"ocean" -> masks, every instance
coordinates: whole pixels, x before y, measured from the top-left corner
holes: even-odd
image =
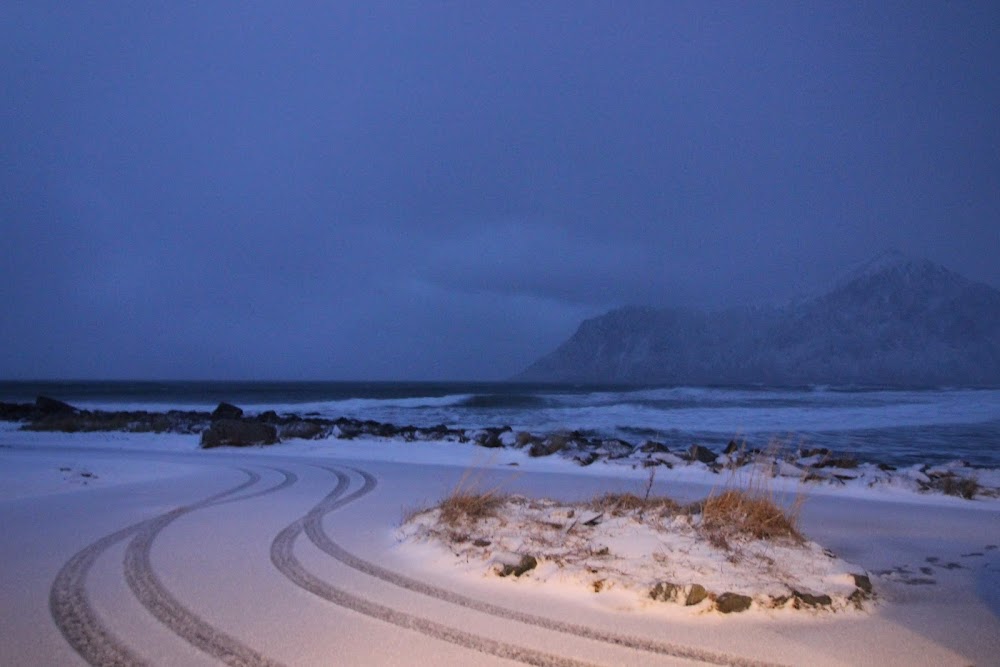
[[[686,448],[695,443],[720,448],[733,439],[750,447],[823,447],[868,461],[898,465],[962,460],[976,467],[1000,468],[1000,388],[938,388],[922,389],[809,386],[805,387],[688,387],[439,382],[80,382],[0,382],[0,402],[30,402],[39,394],[54,397],[82,408],[120,410],[212,409],[223,400],[253,412],[270,409],[333,418],[346,417],[426,427],[441,424],[457,428],[507,426],[536,433],[578,430],[641,444],[647,440],[661,441],[672,448]]]

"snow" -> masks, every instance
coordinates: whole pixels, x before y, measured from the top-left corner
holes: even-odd
[[[707,554],[691,526],[669,524],[646,531],[630,516],[609,517],[586,536],[636,568],[612,574],[623,581],[597,592],[581,568],[559,568],[547,560],[523,577],[496,578],[481,559],[456,562],[455,553],[434,542],[412,543],[398,539],[404,509],[433,505],[455,488],[471,468],[482,473],[482,484],[532,499],[555,499],[532,513],[565,527],[567,507],[605,492],[641,493],[649,471],[609,462],[583,468],[558,457],[532,459],[519,450],[485,450],[468,444],[377,441],[299,441],[266,448],[197,450],[197,436],[130,434],[58,434],[22,432],[0,427],[0,557],[5,573],[0,593],[0,664],[83,664],[53,622],[48,602],[55,577],[75,553],[120,529],[186,507],[156,538],[148,561],[164,588],[203,622],[282,664],[510,664],[508,659],[434,636],[428,628],[447,627],[493,642],[592,664],[691,664],[675,655],[609,643],[601,633],[738,660],[785,664],[991,665],[1000,651],[1000,505],[995,499],[970,500],[916,492],[907,485],[807,485],[779,475],[770,480],[776,494],[806,493],[800,528],[807,538],[836,555],[799,551],[800,562],[773,544],[767,554],[785,570],[802,565],[804,581],[816,592],[835,593],[855,567],[871,574],[878,604],[829,612],[754,607],[749,613],[731,615],[643,598],[642,587],[662,577],[693,584],[684,567],[696,571],[706,588],[735,586],[718,554]],[[348,554],[400,577],[504,609],[552,621],[549,627],[431,596],[332,556],[304,533],[295,540],[291,552],[310,575],[343,591],[345,601],[359,599],[419,622],[406,628],[316,596],[294,584],[272,564],[271,545],[278,535],[319,507],[337,483],[334,471],[348,477],[347,493],[362,489],[362,471],[378,482],[374,488],[323,515],[318,528]],[[152,664],[214,664],[213,660],[159,622],[134,596],[122,573],[130,537],[99,552],[83,584],[90,604],[110,633]],[[657,469],[653,491],[690,503],[729,481],[700,465]],[[248,482],[248,472],[261,479],[225,502],[199,506],[199,501]],[[518,556],[529,539],[512,533],[498,549]],[[664,553],[671,569],[659,570],[648,553]]]

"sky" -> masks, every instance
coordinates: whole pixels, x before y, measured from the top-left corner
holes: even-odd
[[[846,268],[889,248],[937,261],[975,280],[1000,287],[1000,5],[994,3],[426,2],[33,2],[0,4],[0,379],[196,379],[495,380],[512,376],[573,333],[581,320],[625,304],[714,308],[784,299],[817,290]]]

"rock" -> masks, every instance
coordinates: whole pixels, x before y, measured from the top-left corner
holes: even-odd
[[[735,440],[730,440],[726,447],[723,451],[723,454],[730,455],[738,451],[740,447]]]
[[[0,421],[26,421],[32,418],[36,413],[35,405],[26,403],[21,404],[15,403],[6,403],[0,402]]]
[[[675,601],[681,588],[675,584],[668,582],[658,582],[649,592],[649,597],[654,600],[664,602],[670,602]]]
[[[489,429],[484,432],[477,435],[475,439],[476,444],[483,447],[492,448],[499,448],[503,447],[503,443],[500,437],[501,431],[497,429]]]
[[[706,464],[710,464],[715,462],[717,455],[710,449],[701,445],[693,444],[690,448],[688,453],[692,461],[698,461]]]
[[[634,446],[629,442],[617,438],[613,439],[606,439],[600,442],[600,450],[604,451],[609,459],[616,459],[625,458],[631,455],[634,450]]]
[[[566,447],[568,440],[565,435],[554,434],[547,437],[544,441],[532,443],[528,452],[530,457],[537,457],[548,456],[560,451]]]
[[[35,405],[36,409],[44,415],[60,415],[73,414],[78,412],[77,408],[56,399],[40,395],[36,398]]]
[[[527,572],[537,567],[537,559],[530,555],[523,555],[515,566],[509,563],[503,563],[497,573],[500,577],[506,577],[512,575],[516,577],[520,577]]]
[[[647,441],[638,449],[644,453],[668,453],[669,449],[665,444],[655,441]]]
[[[581,467],[585,467],[590,465],[594,463],[599,457],[595,452],[587,452],[580,455],[574,457],[574,461],[578,463]]]
[[[795,590],[793,590],[792,594],[796,601],[800,602],[802,604],[813,607],[818,606],[829,606],[832,604],[832,600],[830,596],[825,594],[816,595]]]
[[[268,410],[257,415],[257,420],[266,423],[279,423],[281,420],[277,413],[273,410]]]
[[[515,443],[516,447],[521,448],[541,442],[541,439],[528,432],[522,432],[517,433],[515,437]]]
[[[280,433],[282,438],[316,439],[322,436],[326,433],[326,429],[322,424],[306,420],[297,420],[284,425],[281,429]]]
[[[817,468],[827,468],[829,467],[843,469],[850,469],[857,468],[859,464],[857,460],[849,456],[841,456],[837,457],[827,457],[813,466]]]
[[[726,592],[716,598],[715,605],[716,609],[722,613],[737,613],[745,611],[750,608],[752,601],[750,597],[730,592]]]
[[[278,442],[277,429],[271,425],[249,420],[225,419],[217,419],[202,433],[201,442],[201,448],[210,448],[220,446],[270,445]]]
[[[853,574],[849,575],[853,578],[856,587],[866,594],[873,594],[873,588],[870,579],[867,575],[859,574]]]
[[[236,406],[226,402],[221,402],[211,414],[211,418],[214,420],[219,419],[240,419],[243,415],[243,410]]]
[[[708,597],[708,592],[701,584],[692,584],[688,590],[685,600],[685,605],[690,606],[697,605]]]

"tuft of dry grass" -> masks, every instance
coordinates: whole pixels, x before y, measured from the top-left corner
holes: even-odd
[[[507,500],[507,495],[490,491],[483,492],[457,489],[441,501],[438,507],[441,522],[453,528],[465,524],[475,523],[481,520],[497,516],[497,511]]]
[[[602,511],[614,516],[620,516],[635,512],[643,513],[647,512],[656,513],[661,517],[680,512],[680,506],[671,498],[664,496],[648,496],[644,498],[631,493],[606,493],[596,497],[590,501],[590,507],[596,511]]]
[[[974,477],[964,478],[953,475],[947,475],[936,480],[935,486],[941,490],[944,494],[961,497],[968,500],[972,500],[981,490],[977,481]]]
[[[485,491],[481,490],[485,469],[467,468],[451,493],[439,502],[440,522],[453,529],[461,525],[470,525],[487,518],[497,517],[498,509],[509,500],[509,495],[501,492],[498,485]]]
[[[802,496],[798,496],[791,510],[786,510],[771,498],[761,493],[739,489],[727,489],[719,493],[710,495],[702,504],[701,509],[702,520],[701,524],[712,542],[718,546],[727,546],[730,537],[748,537],[756,539],[774,539],[787,538],[799,543],[805,541],[797,527],[797,518]]]

